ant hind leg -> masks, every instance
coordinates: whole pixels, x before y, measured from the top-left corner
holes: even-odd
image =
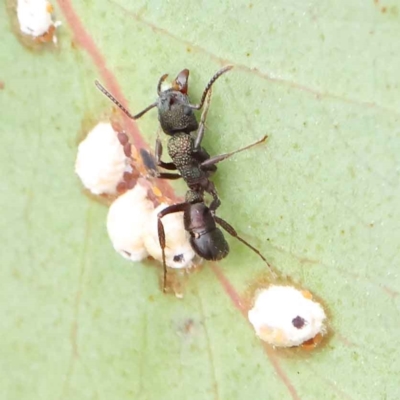
[[[165,216],[172,213],[180,212],[184,212],[189,205],[186,203],[177,203],[179,204],[172,205],[167,207],[158,213],[157,218],[157,226],[159,243],[161,248],[162,253],[163,271],[163,292],[166,293],[167,275],[167,268],[165,255],[166,239],[164,227],[161,219]]]
[[[216,216],[214,216],[215,221],[227,232],[232,236],[239,240],[240,241],[255,252],[262,260],[266,263],[274,277],[276,277],[276,275],[274,271],[272,266],[261,253],[260,251],[245,240],[239,236],[235,229],[227,222],[224,220]]]

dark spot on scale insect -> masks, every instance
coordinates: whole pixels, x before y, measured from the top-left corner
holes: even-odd
[[[180,255],[176,255],[173,257],[173,261],[175,262],[182,263],[180,262],[184,261],[184,257],[183,254],[178,254]]]
[[[296,316],[292,321],[293,326],[298,329],[302,329],[305,326],[306,322],[302,317],[298,316]]]

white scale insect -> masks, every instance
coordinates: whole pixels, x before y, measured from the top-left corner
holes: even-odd
[[[162,261],[162,253],[158,238],[157,223],[157,213],[169,205],[163,204],[154,209],[152,202],[147,197],[147,189],[138,183],[135,187],[117,198],[110,207],[107,220],[107,227],[109,236],[115,250],[124,257],[133,261],[139,261],[145,258],[149,255],[159,261]],[[167,266],[171,268],[189,268],[193,266],[193,261],[196,255],[190,245],[187,233],[184,228],[183,223],[183,217],[182,213],[166,216],[163,220],[164,226],[167,238],[167,246],[165,250]]]
[[[324,323],[326,316],[324,310],[320,304],[312,300],[312,295],[308,292],[302,291],[290,286],[277,286],[273,285],[266,289],[259,290],[256,294],[254,306],[248,313],[248,318],[260,339],[276,347],[287,347],[298,346],[307,341],[315,337],[319,334],[323,335],[327,332]]]
[[[118,183],[122,181],[124,172],[130,171],[129,159],[125,156],[122,145],[118,140],[117,135],[110,123],[100,122],[90,131],[85,139],[79,145],[75,167],[75,171],[81,179],[84,186],[94,194],[116,194]]]
[[[107,227],[109,236],[115,250],[125,258],[134,261],[142,260],[150,255],[157,260],[162,261],[162,253],[158,238],[157,221],[157,213],[169,205],[161,204],[155,210],[152,202],[147,197],[147,189],[138,183],[134,188],[119,196],[110,207],[107,219]],[[93,128],[79,146],[75,169],[84,186],[94,194],[116,194],[118,185],[123,179],[124,172],[131,170],[129,158],[125,156],[122,145],[117,138],[117,134],[109,123],[101,122]],[[167,266],[171,268],[189,268],[200,262],[189,242],[188,233],[184,230],[183,213],[175,213],[162,218],[167,240],[167,245],[165,250]]]
[[[52,12],[53,14],[53,6],[46,0],[18,0],[17,9],[17,15],[20,26],[21,32],[41,41],[46,42],[51,40],[55,43],[57,43],[57,38],[55,34],[55,29],[61,25],[61,21],[53,21]]]

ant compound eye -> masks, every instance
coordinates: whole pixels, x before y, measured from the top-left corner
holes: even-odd
[[[147,189],[138,183],[133,189],[129,190],[114,201],[110,207],[107,218],[107,228],[109,236],[115,250],[125,258],[134,261],[139,261],[147,257],[148,253],[144,244],[143,233],[151,217],[154,207],[152,203],[147,197]]]
[[[110,123],[101,122],[94,127],[88,134],[86,138],[79,144],[75,167],[75,171],[80,178],[84,186],[94,194],[116,194],[118,184],[123,180],[124,172],[128,171],[130,167],[130,159],[126,156],[124,148],[121,143],[116,132],[115,132]]]
[[[257,292],[253,308],[248,311],[248,318],[260,339],[276,347],[290,347],[302,345],[318,336],[323,336],[326,332],[325,320],[326,318],[325,312],[320,304],[314,301],[308,296],[304,296],[303,292],[291,286],[277,286],[273,285],[266,289],[263,289]]]
[[[56,29],[62,24],[60,21],[53,21],[53,17],[52,15],[54,10],[51,4],[46,1],[18,1],[17,14],[21,32],[32,37],[35,41],[44,43],[52,41],[55,45],[57,42],[57,37],[55,33]]]

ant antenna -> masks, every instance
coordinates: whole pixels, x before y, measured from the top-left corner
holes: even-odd
[[[161,94],[161,88],[162,84],[166,79],[168,76],[168,74],[164,74],[164,76],[163,74],[159,80],[157,87],[157,93],[159,97]]]
[[[218,71],[210,80],[206,86],[204,90],[199,104],[195,105],[187,105],[192,109],[198,110],[203,107],[207,94],[211,87],[214,83],[221,75],[230,70],[233,68],[233,65],[228,65]]]
[[[276,275],[274,271],[272,266],[261,253],[259,250],[254,247],[249,243],[239,236],[234,228],[228,223],[224,220],[216,216],[214,216],[215,221],[225,230],[232,236],[239,240],[240,241],[255,252],[267,265],[274,277],[276,277]]]
[[[95,79],[95,84],[98,89],[106,96],[117,106],[130,118],[134,120],[138,119],[151,109],[157,106],[157,102],[154,103],[145,108],[144,110],[139,113],[135,115],[133,115],[106,89],[96,80]]]

